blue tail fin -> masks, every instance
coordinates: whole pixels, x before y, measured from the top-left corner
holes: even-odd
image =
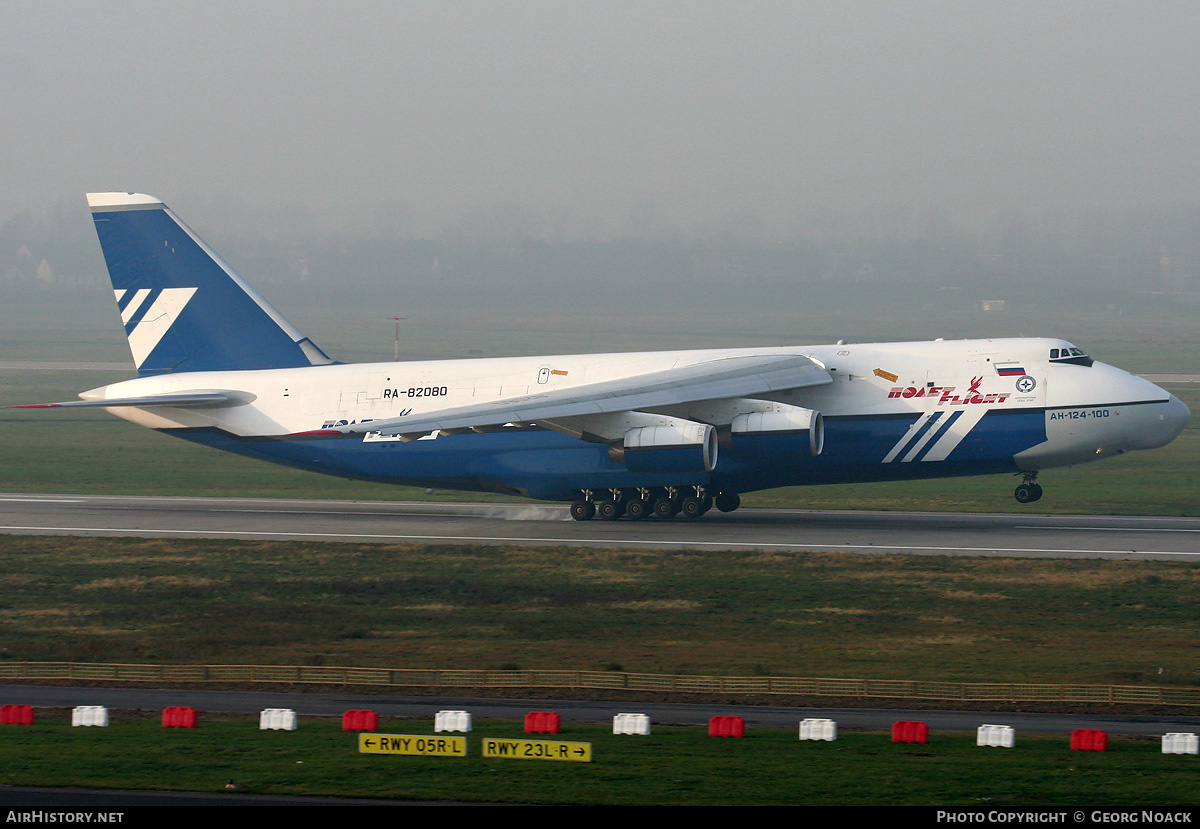
[[[135,364],[141,376],[173,372],[281,368],[328,364],[333,362],[259,295],[160,201],[144,194],[102,193],[87,196]]]

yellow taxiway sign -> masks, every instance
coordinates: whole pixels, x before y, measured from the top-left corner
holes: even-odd
[[[482,743],[482,757],[490,758],[525,759],[582,762],[591,762],[592,758],[591,744],[582,742],[547,741],[512,739],[483,738]]]
[[[359,736],[359,753],[393,754],[427,756],[467,757],[467,741],[465,737],[443,736],[399,735],[362,732]]]

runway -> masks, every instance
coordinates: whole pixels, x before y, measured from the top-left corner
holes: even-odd
[[[1200,561],[1200,518],[1044,515],[1035,513],[999,514],[777,510],[741,510],[726,515],[713,510],[701,520],[571,521],[565,505],[323,501],[220,498],[150,497],[0,493],[0,534],[267,539],[365,543],[414,543],[724,549],[773,549],[938,555]]]

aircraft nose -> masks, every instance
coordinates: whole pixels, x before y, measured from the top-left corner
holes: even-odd
[[[1137,449],[1152,449],[1165,446],[1173,441],[1184,429],[1190,418],[1190,410],[1181,400],[1158,388],[1168,399],[1164,402],[1156,403],[1136,421],[1129,421],[1126,425],[1130,430],[1127,435],[1129,441],[1128,448]]]
[[[1159,448],[1167,445],[1177,438],[1187,425],[1191,414],[1187,406],[1180,400],[1163,389],[1138,377],[1141,383],[1139,396],[1147,403],[1130,405],[1116,410],[1120,424],[1121,450],[1143,450]]]
[[[1180,400],[1172,395],[1166,405],[1165,410],[1161,415],[1163,426],[1163,432],[1166,437],[1164,445],[1174,440],[1183,430],[1189,422],[1191,413],[1188,407]]]

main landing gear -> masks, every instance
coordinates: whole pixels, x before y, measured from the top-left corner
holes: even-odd
[[[1037,471],[1023,473],[1023,483],[1017,486],[1014,492],[1015,499],[1020,503],[1024,504],[1036,502],[1042,497],[1043,493],[1042,487],[1036,483]]]
[[[716,492],[704,486],[658,488],[634,488],[599,490],[583,490],[579,498],[570,507],[571,517],[579,522],[598,517],[603,520],[616,520],[622,517],[638,520],[651,516],[662,519],[669,519],[681,515],[690,520],[699,519],[714,506],[724,512],[730,512],[740,507],[740,498],[737,493]]]

